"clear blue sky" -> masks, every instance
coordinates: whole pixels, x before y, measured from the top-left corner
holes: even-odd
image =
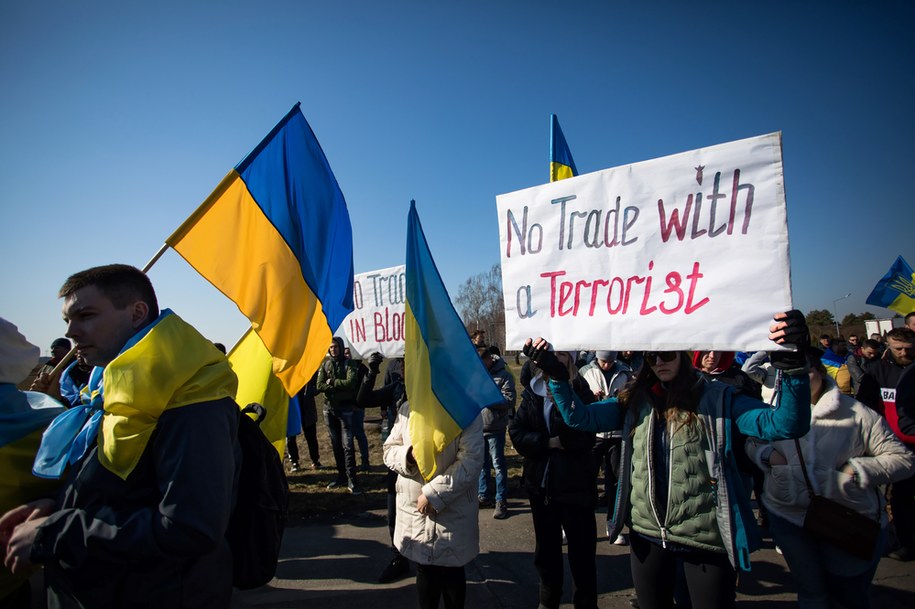
[[[347,199],[354,230],[356,273],[402,264],[409,200],[415,198],[428,240],[452,298],[463,280],[500,262],[495,196],[548,181],[549,115],[557,113],[580,172],[589,172],[778,130],[782,130],[795,306],[803,310],[832,309],[835,298],[840,318],[850,312],[889,316],[891,312],[863,304],[867,295],[898,254],[914,264],[912,191],[907,188],[915,166],[915,8],[908,2],[550,2],[523,0],[448,2],[364,1],[338,2],[83,2],[8,0],[0,4],[0,202],[2,213],[0,312],[44,350],[64,331],[56,291],[68,274],[90,266],[118,261],[143,266],[167,237],[297,101],[320,141]],[[171,250],[150,272],[161,300],[214,339],[231,345],[245,330],[245,319]]]

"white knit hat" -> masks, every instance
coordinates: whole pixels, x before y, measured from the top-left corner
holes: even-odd
[[[15,325],[0,317],[0,383],[18,383],[25,379],[39,362],[40,349],[26,340],[24,336],[20,333]]]

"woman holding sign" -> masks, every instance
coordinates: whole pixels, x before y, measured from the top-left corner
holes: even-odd
[[[745,395],[735,394],[730,386],[701,379],[685,352],[648,352],[636,379],[616,397],[586,406],[573,392],[547,341],[541,338],[527,342],[523,351],[551,376],[548,390],[568,426],[590,432],[622,430],[623,440],[619,486],[609,536],[614,540],[624,524],[630,526],[631,570],[640,608],[671,607],[677,570],[682,567],[693,607],[711,608],[734,606],[737,569],[749,570],[749,553],[761,543],[749,501],[733,452],[738,434],[769,440],[803,437],[810,425],[809,383],[803,350],[772,352],[772,364],[784,372],[782,405],[777,409]],[[806,347],[810,337],[802,314],[798,311],[777,314],[768,337],[777,344]]]

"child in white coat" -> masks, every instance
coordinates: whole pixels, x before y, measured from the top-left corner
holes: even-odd
[[[479,554],[479,538],[477,484],[483,461],[484,447],[482,420],[480,416],[436,457],[436,476],[427,482],[423,478],[413,457],[409,429],[409,402],[401,406],[396,422],[384,446],[384,464],[397,473],[396,492],[397,514],[393,542],[401,554],[416,564],[416,582],[420,609],[437,609],[443,597],[445,609],[463,609],[466,592],[465,565]]]

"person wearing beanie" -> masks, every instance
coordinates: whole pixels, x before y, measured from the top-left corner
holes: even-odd
[[[30,390],[47,394],[57,400],[65,403],[68,401],[63,397],[60,386],[60,381],[63,370],[58,371],[58,373],[54,374],[55,369],[66,357],[71,349],[71,342],[66,338],[57,338],[50,345],[51,359],[46,362],[39,368],[35,377],[30,387]]]
[[[588,384],[596,400],[614,397],[628,384],[633,375],[629,367],[618,359],[618,352],[610,350],[597,350],[593,361],[580,369],[579,374]],[[616,494],[622,440],[621,431],[608,431],[596,434],[593,452],[595,470],[599,477],[601,466],[604,472],[602,484],[603,489],[603,502],[612,502]],[[613,542],[617,545],[628,545],[628,537],[621,533]],[[607,516],[608,524],[611,514],[609,509]]]
[[[19,505],[39,499],[52,497],[59,485],[58,481],[43,480],[32,475],[32,466],[43,432],[54,418],[64,410],[62,405],[45,394],[29,391],[20,391],[15,387],[38,365],[40,349],[29,343],[12,323],[0,317],[0,461],[3,473],[0,477],[0,515]],[[14,575],[4,565],[0,564],[0,607],[29,607],[30,588],[27,575]],[[4,556],[12,530],[0,525],[0,547]]]

